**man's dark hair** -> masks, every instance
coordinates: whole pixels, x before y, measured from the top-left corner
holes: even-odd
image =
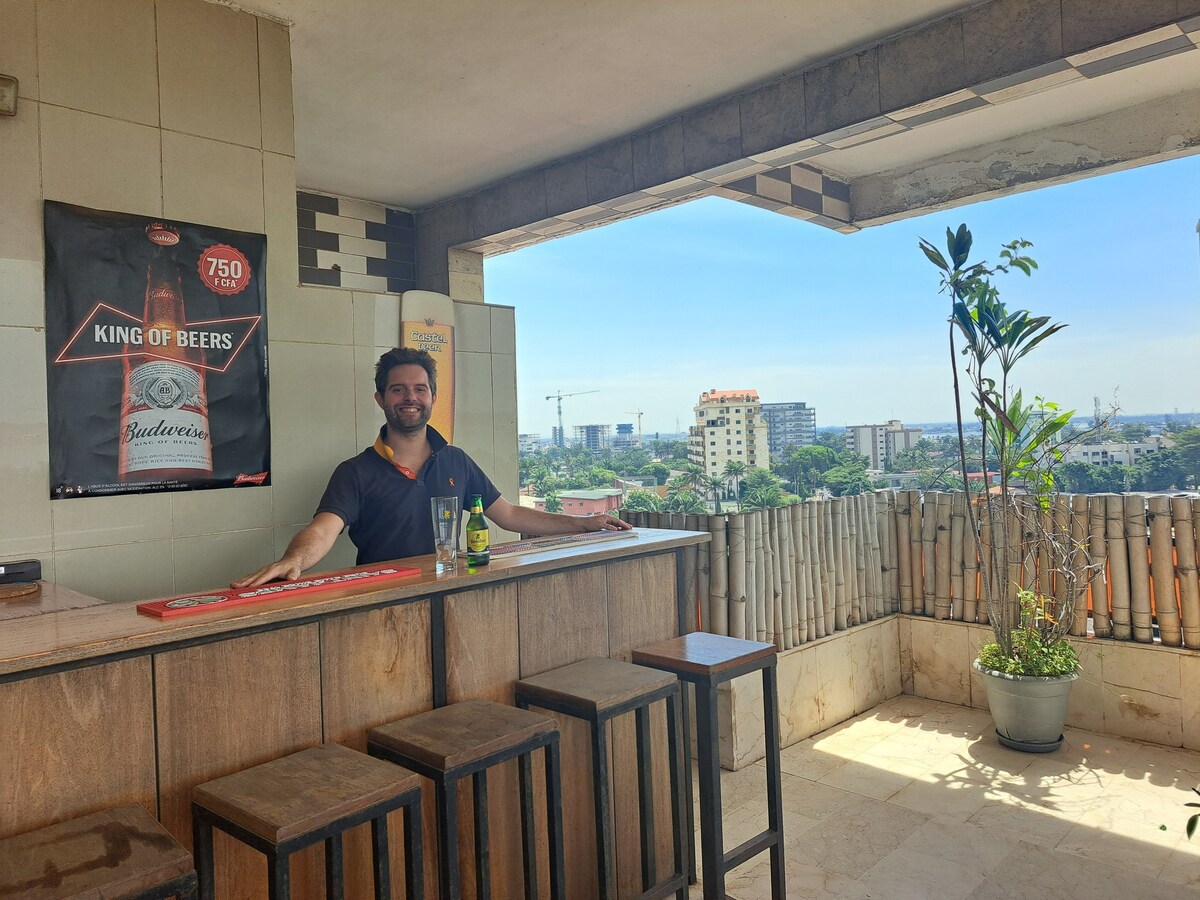
[[[378,393],[383,394],[387,386],[387,378],[391,369],[399,365],[418,365],[425,369],[428,378],[431,394],[436,395],[437,391],[436,382],[436,362],[428,351],[404,347],[406,348],[393,348],[382,355],[377,362],[375,370],[375,385]]]

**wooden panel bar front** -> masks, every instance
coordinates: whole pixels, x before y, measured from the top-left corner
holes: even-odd
[[[682,549],[708,540],[708,534],[654,530],[626,539],[497,561],[487,568],[437,576],[429,556],[408,561],[422,572],[378,590],[352,588],[165,620],[137,615],[133,602],[85,606],[9,620],[0,631],[0,716],[11,739],[0,746],[0,838],[133,799],[147,806],[179,840],[190,846],[190,793],[195,784],[328,740],[363,750],[367,728],[461,699],[484,698],[511,704],[514,680],[596,655],[628,659],[632,648],[679,633],[688,603],[676,570]],[[587,732],[581,723],[562,719],[569,897],[594,893],[595,850]],[[495,897],[522,896],[515,764],[499,768],[488,783]],[[614,730],[615,813],[630,826],[618,829],[618,880],[635,894],[638,859],[632,726]],[[217,842],[218,898],[266,897],[265,867],[259,855],[228,841]],[[353,900],[372,896],[366,833],[347,840],[347,894]],[[321,896],[322,849],[302,852],[293,865],[297,896]],[[660,871],[670,862],[669,815],[664,796],[656,808]],[[432,790],[426,790],[427,889],[435,890]],[[392,866],[398,896],[402,896],[401,817],[394,814]],[[471,854],[470,816],[463,817],[463,853]],[[665,786],[665,752],[656,755],[657,783]],[[655,711],[656,742],[663,744],[661,703]],[[543,865],[539,893],[547,897],[547,873]]]

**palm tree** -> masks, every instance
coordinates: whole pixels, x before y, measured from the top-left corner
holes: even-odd
[[[740,461],[730,460],[725,463],[723,474],[727,481],[732,480],[734,484],[734,491],[735,497],[740,501],[740,480],[746,473],[746,465]]]
[[[689,462],[680,467],[680,476],[688,485],[694,489],[700,489],[706,486],[706,477],[702,467],[694,463]]]
[[[786,505],[782,489],[778,485],[768,484],[748,489],[746,496],[740,508],[749,509],[767,509],[780,507]]]
[[[721,496],[727,489],[727,483],[725,478],[719,475],[714,475],[706,478],[705,488],[713,497],[715,504],[715,515],[722,515],[721,504]]]
[[[708,507],[704,500],[691,490],[685,489],[670,495],[666,504],[666,508],[671,511],[691,515],[703,515],[708,513]]]

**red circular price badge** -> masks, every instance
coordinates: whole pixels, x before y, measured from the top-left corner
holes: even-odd
[[[201,279],[205,285],[215,293],[227,296],[239,293],[245,289],[251,276],[251,268],[245,255],[235,248],[224,244],[208,246],[199,256],[198,271]]]

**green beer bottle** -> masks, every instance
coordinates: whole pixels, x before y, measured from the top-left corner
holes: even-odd
[[[473,495],[470,507],[470,515],[466,524],[467,562],[469,567],[488,565],[490,559],[490,544],[488,524],[483,515],[481,495]]]

